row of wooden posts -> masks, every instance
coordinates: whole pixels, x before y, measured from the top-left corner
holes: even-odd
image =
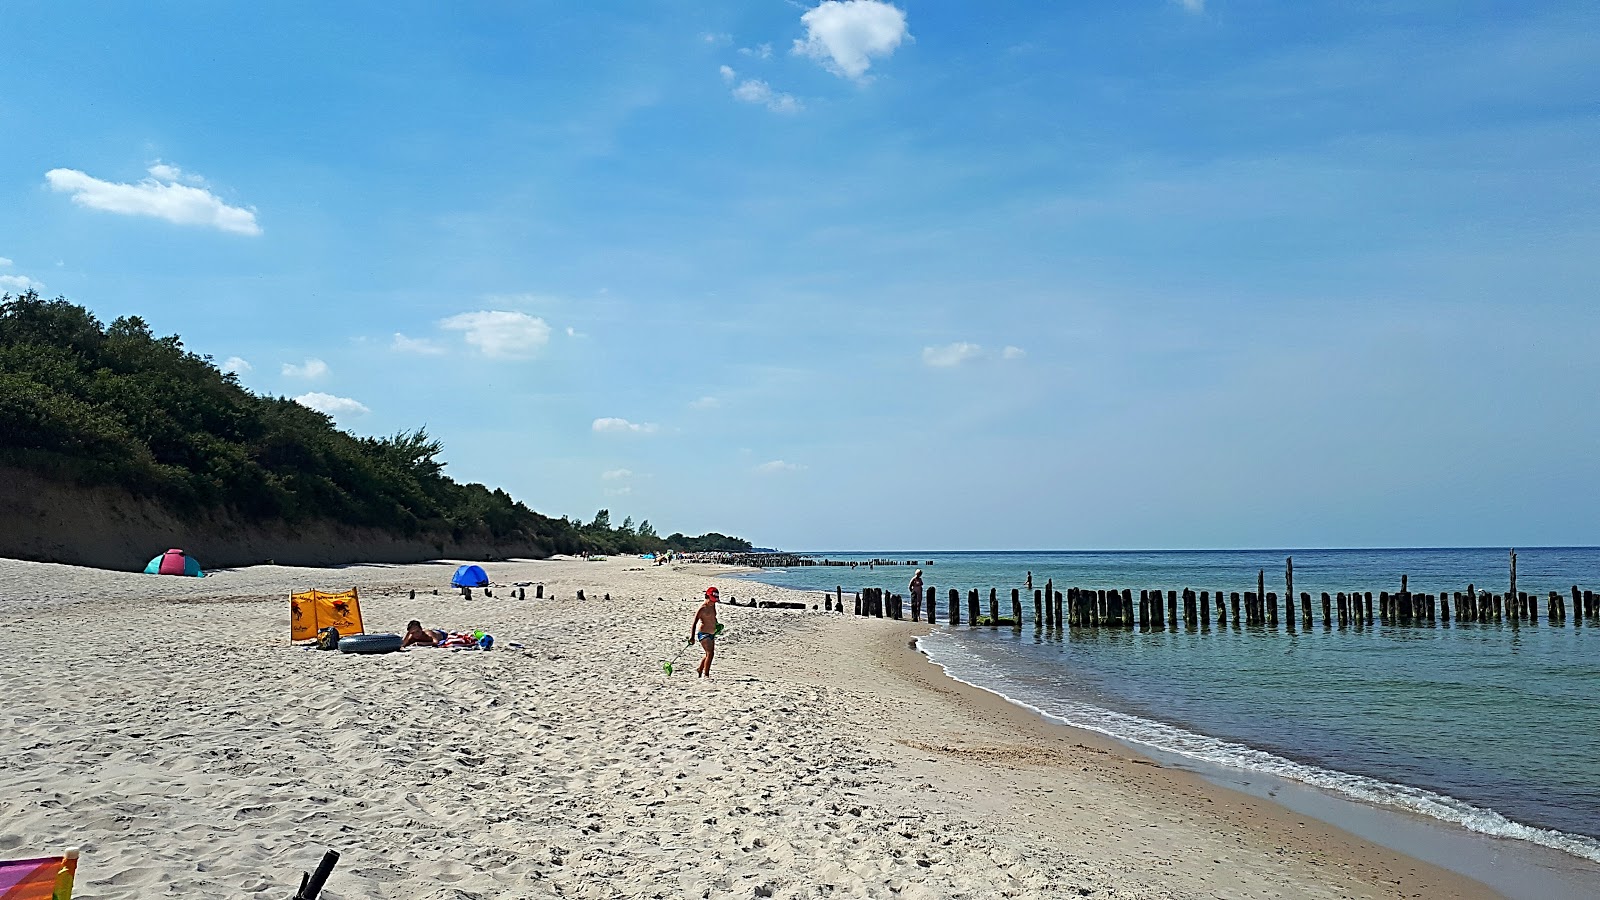
[[[1403,580],[1400,592],[1320,592],[1320,616],[1325,627],[1374,623],[1429,625],[1452,620],[1481,622],[1534,622],[1540,618],[1540,597],[1524,592],[1504,595],[1478,591],[1474,585],[1453,594],[1411,593]],[[1033,590],[1033,622],[1041,627],[1137,627],[1144,630],[1212,622],[1212,591],[1140,590],[1136,598],[1132,590],[1068,588],[1063,594],[1048,581],[1042,590]],[[1280,605],[1278,593],[1263,590],[1259,578],[1257,592],[1215,592],[1216,624],[1277,625],[1281,614],[1289,627],[1297,625],[1297,606],[1290,598]],[[869,586],[854,595],[854,615],[939,623],[938,589],[927,587],[924,596],[912,595],[909,604],[904,596]],[[1008,615],[1003,615],[999,589],[989,588],[986,611],[978,588],[966,593],[967,624],[1022,627],[1024,616],[1022,591],[1010,589]],[[1573,586],[1570,593],[1573,625],[1580,625],[1583,619],[1600,619],[1600,594]],[[1551,590],[1545,608],[1549,622],[1564,623],[1568,618],[1567,596]],[[961,591],[948,589],[948,624],[962,625]],[[1315,621],[1312,594],[1299,594],[1298,617],[1308,627]],[[828,611],[846,609],[841,585],[825,601]]]

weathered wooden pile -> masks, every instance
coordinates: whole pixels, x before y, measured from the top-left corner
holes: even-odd
[[[1292,559],[1286,568],[1287,587],[1282,604],[1277,592],[1265,590],[1265,572],[1259,571],[1256,591],[1165,590],[1095,589],[1072,587],[1059,591],[1048,580],[1043,589],[1032,590],[1032,623],[1039,628],[1136,628],[1141,631],[1233,625],[1277,627],[1281,619],[1288,629],[1312,627],[1319,617],[1322,627],[1360,627],[1373,624],[1429,626],[1454,621],[1532,623],[1540,620],[1540,596],[1516,590],[1514,553],[1510,589],[1504,594],[1480,591],[1472,584],[1453,594],[1412,593],[1403,574],[1399,591],[1320,592],[1320,604],[1314,604],[1311,592],[1301,592],[1294,603]],[[934,586],[911,598],[869,586],[854,595],[854,615],[939,623],[939,596]],[[969,589],[965,595],[966,623],[973,626],[1009,626],[1019,628],[1024,624],[1024,592],[1012,587],[1004,607],[999,589],[990,587],[986,605],[979,589]],[[1573,585],[1570,590],[1570,616],[1573,626],[1600,622],[1600,595]],[[1548,622],[1563,626],[1569,618],[1568,595],[1550,590],[1546,598],[1545,613]],[[949,625],[963,624],[962,593],[949,588],[946,607]],[[844,611],[842,585],[826,598],[826,609]]]

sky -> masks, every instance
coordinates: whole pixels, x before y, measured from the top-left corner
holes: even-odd
[[[499,487],[550,516],[649,520],[661,533],[718,531],[786,549],[1062,549],[1599,544],[1600,471],[1600,5],[1584,2],[1153,0],[1010,2],[751,0],[461,3],[83,4],[13,0],[0,7],[0,37],[11,52],[0,87],[0,290],[63,296],[109,320],[133,313],[232,371],[253,391],[296,398],[361,436],[425,427],[444,443],[448,475]]]

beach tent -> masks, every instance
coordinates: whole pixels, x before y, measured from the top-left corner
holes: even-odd
[[[357,589],[353,587],[347,591],[335,592],[325,592],[314,590],[292,593],[290,599],[291,641],[311,640],[316,639],[319,631],[330,626],[338,630],[341,637],[364,633]]]
[[[145,568],[145,574],[155,574],[200,577],[204,575],[198,562],[185,554],[183,550],[174,548],[152,559]]]
[[[484,570],[479,565],[462,565],[456,570],[451,582],[452,587],[484,587],[489,585],[489,580]]]

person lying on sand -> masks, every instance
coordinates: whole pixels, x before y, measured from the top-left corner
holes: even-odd
[[[692,625],[692,640],[698,641],[704,650],[704,657],[697,669],[697,677],[709,677],[715,653],[715,638],[718,626],[716,607],[720,595],[717,587],[708,587],[705,592],[706,599],[697,609]]]
[[[418,620],[411,620],[407,625],[407,630],[402,642],[402,648],[414,645],[433,647],[437,646],[445,640],[447,636],[443,630],[424,630]]]

